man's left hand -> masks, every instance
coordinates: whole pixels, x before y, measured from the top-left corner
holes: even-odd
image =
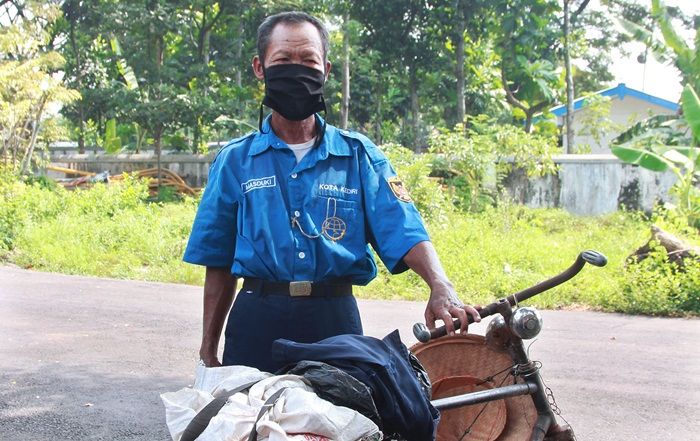
[[[436,320],[441,320],[444,322],[448,335],[454,335],[455,331],[453,323],[453,320],[459,318],[461,325],[459,331],[464,334],[467,330],[468,324],[467,316],[471,316],[474,322],[479,322],[481,318],[477,309],[470,305],[464,305],[457,296],[452,286],[442,285],[432,289],[425,313],[426,326],[431,329],[435,327]]]

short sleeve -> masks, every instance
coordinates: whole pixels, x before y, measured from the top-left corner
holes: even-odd
[[[370,243],[390,272],[396,274],[406,271],[408,267],[402,259],[417,243],[430,240],[419,213],[393,168],[381,151],[374,145],[364,146],[368,151],[361,162],[361,169],[363,184],[363,196],[368,237]]]
[[[209,179],[196,214],[192,229],[184,255],[183,260],[189,263],[206,266],[217,267],[231,267],[233,263],[237,231],[236,225],[238,204],[232,192],[236,189],[235,180],[230,171],[226,166],[226,155],[220,153],[211,166],[209,172]]]

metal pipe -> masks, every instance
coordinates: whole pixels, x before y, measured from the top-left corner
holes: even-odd
[[[537,385],[533,383],[519,383],[521,384],[510,385],[497,388],[444,398],[438,399],[431,401],[432,405],[440,411],[458,407],[483,403],[512,397],[516,396],[534,394],[537,390]]]
[[[529,441],[543,441],[546,435],[549,428],[553,421],[550,415],[540,414],[537,419],[535,426],[532,431],[532,435]]]

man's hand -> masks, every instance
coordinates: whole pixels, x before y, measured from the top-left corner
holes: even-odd
[[[468,323],[467,316],[471,316],[474,322],[479,322],[481,318],[476,308],[469,305],[465,305],[460,301],[451,285],[443,285],[433,288],[426,308],[425,315],[426,326],[431,329],[436,327],[436,320],[441,320],[444,322],[448,335],[454,335],[455,329],[454,330],[453,319],[459,318],[461,325],[459,331],[463,333],[467,331]]]
[[[201,350],[200,352],[200,358],[205,367],[209,368],[214,367],[221,367],[222,365],[221,363],[215,354],[213,355],[202,354]]]
[[[459,299],[451,283],[445,274],[433,245],[428,241],[424,241],[415,245],[404,257],[404,262],[426,282],[432,291],[427,305],[425,314],[426,326],[430,328],[435,328],[435,320],[442,320],[445,324],[449,335],[454,334],[453,319],[459,318],[461,323],[460,332],[466,332],[468,324],[467,315],[471,316],[478,323],[481,319],[476,308],[463,304]]]
[[[217,353],[220,338],[227,315],[231,307],[235,294],[236,280],[230,273],[229,268],[207,267],[205,277],[203,303],[203,330],[199,355],[206,367],[216,367],[221,366]]]

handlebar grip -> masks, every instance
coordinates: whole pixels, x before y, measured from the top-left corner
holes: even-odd
[[[607,263],[607,259],[605,255],[594,250],[586,250],[580,254],[581,258],[586,262],[592,265],[599,267],[604,267]]]
[[[447,330],[445,325],[432,329],[428,329],[426,325],[422,323],[415,323],[413,327],[413,333],[417,340],[423,343],[426,343],[432,339],[438,338],[447,335]],[[495,302],[478,309],[479,314],[482,319],[496,313],[498,308],[499,302]],[[453,322],[454,329],[458,329],[461,327],[461,323],[460,319],[455,319]],[[468,315],[468,324],[474,323],[474,318],[470,315]]]
[[[422,323],[415,323],[413,327],[413,333],[417,340],[423,343],[426,343],[432,339],[438,338],[447,335],[447,329],[445,325],[432,329],[428,329],[426,325]],[[461,322],[460,319],[455,319],[453,322],[454,329],[458,330],[461,326]],[[470,324],[474,322],[473,318],[470,316],[468,316],[468,323]]]

